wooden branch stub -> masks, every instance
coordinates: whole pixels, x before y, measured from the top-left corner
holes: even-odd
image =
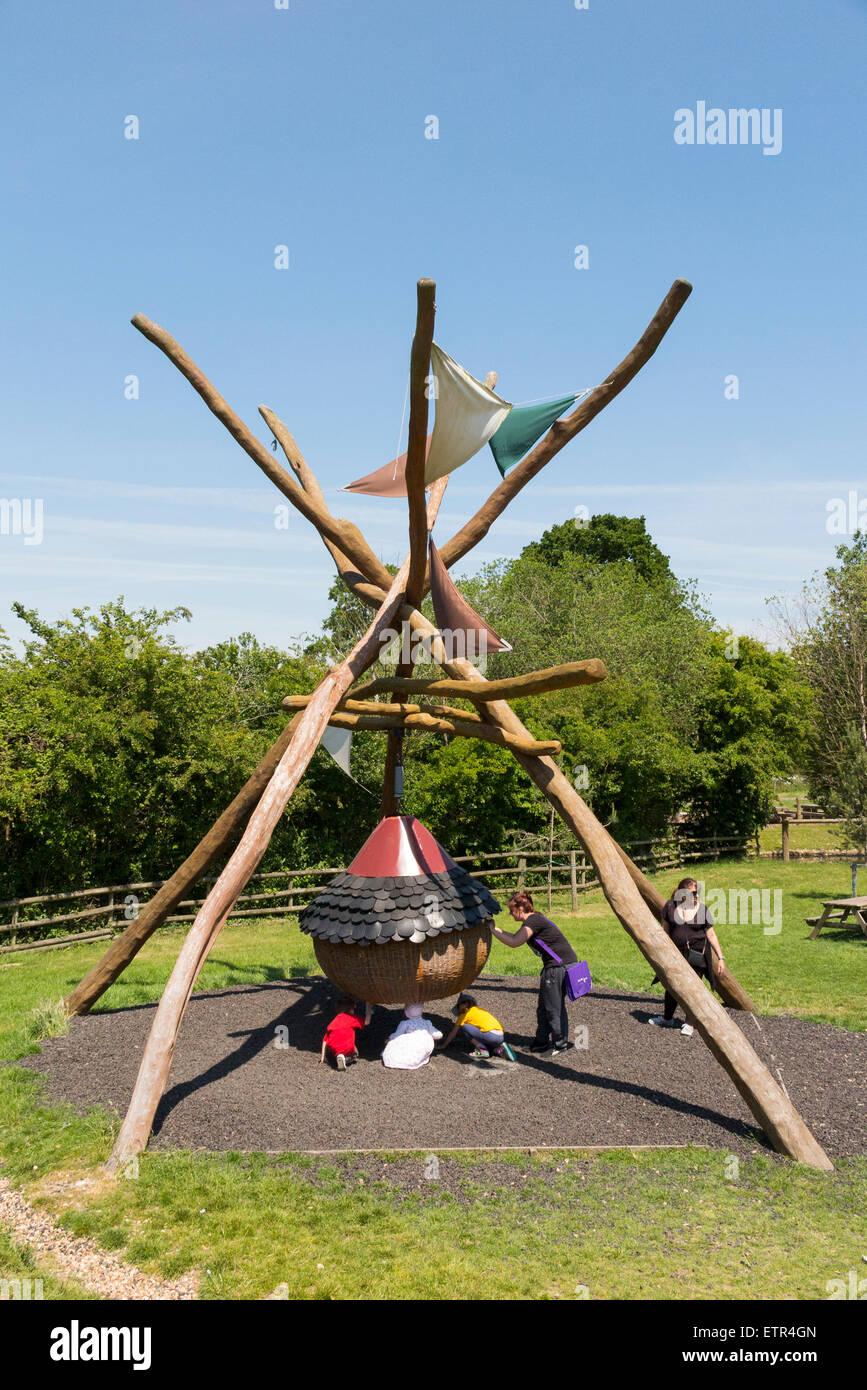
[[[364,683],[349,692],[352,698],[357,699],[391,691],[398,688],[412,694],[440,695],[471,699],[475,701],[505,700],[524,697],[587,684],[596,684],[607,677],[607,669],[601,660],[593,658],[489,682],[475,672],[465,679],[435,679],[431,680],[388,677],[379,678]]]
[[[293,436],[280,418],[265,405],[261,404],[258,408],[260,414],[273,433],[304,491],[312,499],[327,513],[329,509],[320,485],[312,470],[307,463]]]

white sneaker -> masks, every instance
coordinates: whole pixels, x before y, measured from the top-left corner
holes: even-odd
[[[346,1059],[343,1054],[339,1054],[336,1059],[336,1063],[338,1071],[345,1072],[347,1069]]]
[[[676,1020],[666,1020],[662,1015],[649,1018],[648,1022],[653,1025],[668,1028],[677,1027],[679,1026]]]
[[[692,1036],[694,1032],[693,1027],[687,1023],[683,1023],[680,1030],[682,1035],[688,1036]]]

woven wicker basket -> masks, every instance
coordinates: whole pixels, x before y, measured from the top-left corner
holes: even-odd
[[[455,995],[468,987],[482,971],[490,950],[491,936],[489,924],[483,923],[415,944],[408,941],[391,941],[383,945],[359,946],[314,939],[316,957],[327,977],[348,996],[374,1004],[395,1006],[410,1003],[422,1003]]]

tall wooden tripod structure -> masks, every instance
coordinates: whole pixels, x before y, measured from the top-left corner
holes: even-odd
[[[283,449],[291,474],[260,443],[173,338],[145,317],[136,314],[132,324],[167,355],[249,456],[318,531],[346,585],[375,611],[369,628],[348,657],[332,669],[295,714],[253,774],[203,840],[65,1001],[69,1013],[85,1013],[112,983],[214,859],[236,846],[189,930],[157,1010],[128,1111],[107,1168],[111,1171],[145,1148],[168,1077],[179,1028],[197,976],[223,924],[266,849],[275,826],[330,723],[389,730],[384,814],[390,814],[391,776],[404,729],[449,726],[450,732],[507,746],[586,849],[614,913],[727,1072],[776,1149],[824,1171],[833,1166],[790,1101],[721,1004],[688,965],[658,923],[663,898],[611,838],[549,756],[550,748],[536,742],[511,708],[507,697],[603,678],[602,663],[589,661],[510,680],[487,682],[469,661],[451,654],[419,608],[430,583],[426,546],[449,478],[438,478],[426,498],[425,459],[428,418],[426,379],[430,370],[435,308],[435,283],[420,279],[410,367],[410,421],[405,471],[409,519],[409,553],[394,578],[355,525],[331,515],[317,480],[285,425],[264,405],[259,411]],[[566,418],[556,421],[526,456],[504,478],[478,512],[439,550],[447,568],[468,554],[527,483],[622,390],[652,356],[692,289],[686,281],[676,280],[634,348]],[[433,658],[445,672],[446,681],[414,683],[403,666],[390,679],[351,689],[380,654],[383,633],[402,622],[427,639]],[[470,700],[476,713],[446,707],[427,711],[406,702],[410,692],[436,699],[451,696]],[[717,979],[723,999],[732,1007],[752,1009],[753,1003],[726,969]],[[388,706],[370,699],[385,688],[395,693]]]

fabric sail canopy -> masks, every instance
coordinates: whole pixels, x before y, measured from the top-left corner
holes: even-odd
[[[578,398],[577,393],[559,399],[520,407],[514,407],[489,441],[489,445],[502,476],[525,455],[550,427]]]
[[[480,450],[502,426],[513,407],[477,380],[434,343],[431,352],[431,375],[434,385],[435,418],[433,431],[428,437],[426,448],[425,487],[464,464]],[[407,454],[403,454],[373,472],[346,485],[343,491],[391,498],[406,497],[405,471]]]
[[[499,651],[512,651],[511,645],[499,636],[471,607],[459,592],[450,577],[433,542],[429,538],[430,588],[436,623],[444,639],[449,657],[462,656],[468,657]],[[464,651],[454,650],[456,643],[463,643]]]
[[[434,380],[436,408],[434,428],[425,471],[425,484],[429,485],[464,464],[487,443],[501,426],[513,407],[474,378],[434,343],[431,352],[431,372]]]
[[[389,498],[406,497],[406,489],[405,472],[407,455],[404,453],[379,469],[347,485],[342,491],[350,492]],[[430,450],[432,435],[427,436],[426,451]]]

